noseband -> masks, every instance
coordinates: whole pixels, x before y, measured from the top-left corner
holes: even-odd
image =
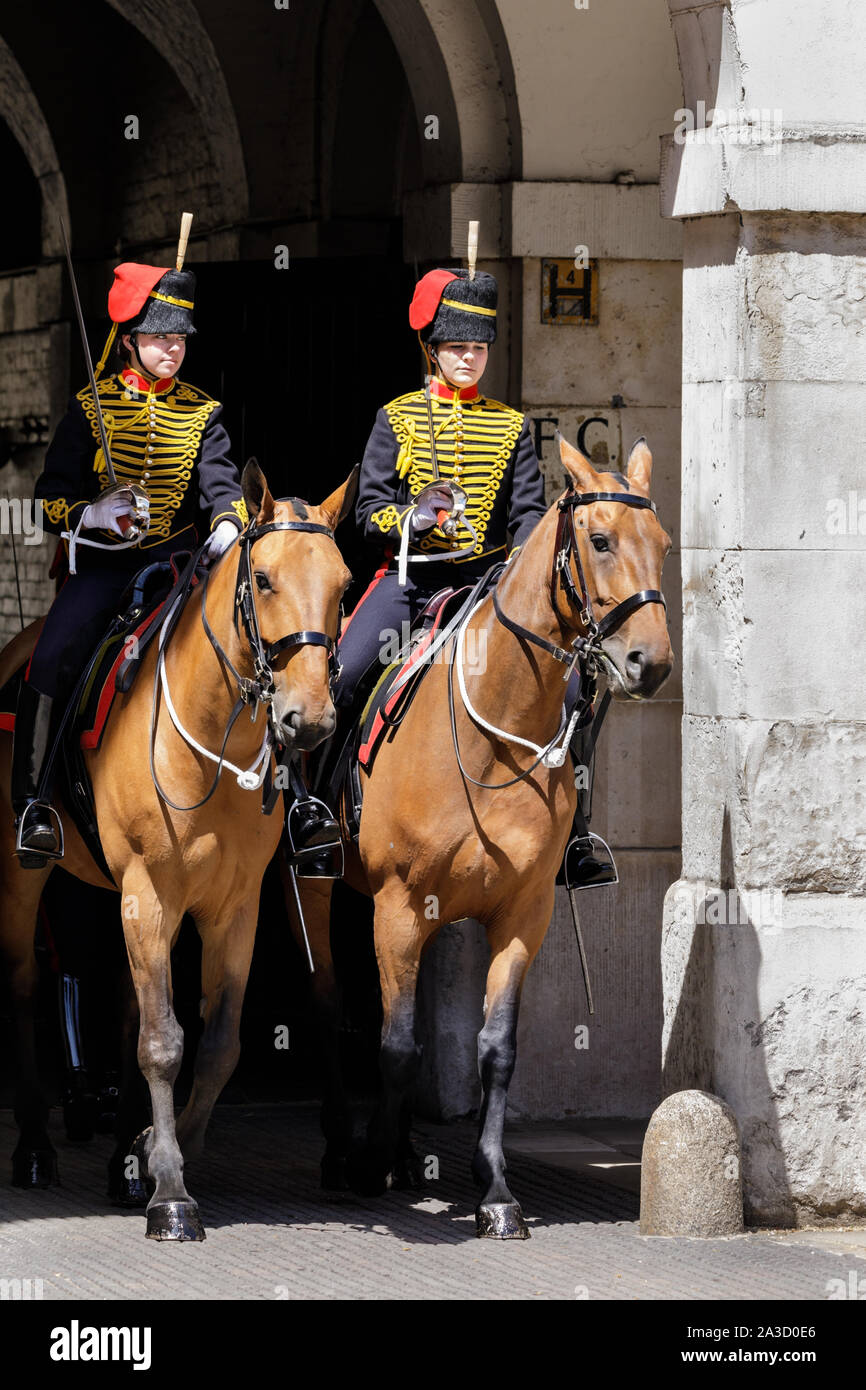
[[[639,608],[648,603],[659,603],[666,608],[665,600],[660,590],[646,589],[639,591],[617,604],[611,612],[599,621],[595,619],[580,557],[574,518],[575,508],[598,502],[614,502],[640,509],[649,509],[656,513],[655,504],[648,498],[628,493],[597,492],[583,493],[571,489],[559,501],[555,553],[549,588],[552,608],[558,619],[569,626],[574,618],[561,612],[557,599],[557,579],[561,582],[567,598],[578,609],[577,617],[585,632],[573,640],[571,652],[531,632],[505,615],[500,606],[496,589],[493,590],[493,604],[498,620],[511,631],[545,650],[569,669],[563,679],[567,681],[578,660],[595,670],[601,662],[603,642]],[[575,584],[570,561],[573,555],[578,578]]]
[[[251,560],[251,548],[256,541],[270,532],[289,531],[325,534],[333,539],[335,533],[326,526],[309,522],[273,522],[257,527],[252,523],[242,532],[238,542],[241,549],[233,606],[233,619],[236,632],[240,635],[238,620],[239,615],[252,652],[255,673],[253,678],[244,677],[235,668],[210,627],[205,610],[207,582],[211,572],[209,570],[202,585],[201,613],[204,629],[215,650],[231,671],[238,684],[242,701],[251,706],[251,718],[255,720],[259,703],[267,705],[270,718],[275,686],[272,664],[283,651],[303,645],[323,646],[327,651],[331,684],[336,680],[339,670],[336,654],[336,640],[325,633],[312,630],[300,630],[267,645],[262,640],[257,614]]]

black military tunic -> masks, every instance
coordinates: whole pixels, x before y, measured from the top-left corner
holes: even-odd
[[[147,536],[132,551],[118,551],[115,560],[131,555],[137,568],[181,548],[193,548],[223,519],[232,519],[240,528],[247,520],[237,469],[229,457],[230,442],[222,421],[222,405],[197,388],[171,377],[155,383],[130,369],[99,382],[97,387],[117,481],[140,484],[150,496],[150,524]],[[42,499],[47,528],[57,533],[75,528],[83,510],[108,484],[92,392],[88,386],[73,398],[47,452],[44,471],[36,485],[36,498]],[[83,546],[78,553],[82,570],[97,553]],[[117,539],[113,532],[98,532],[92,538]]]
[[[431,401],[436,454],[440,477],[461,485],[468,497],[466,516],[478,535],[477,543],[462,556],[446,563],[463,572],[465,582],[505,556],[508,531],[519,546],[546,510],[542,480],[526,417],[520,412],[478,393],[477,386],[455,391],[439,381],[432,382]],[[356,511],[368,539],[400,546],[402,522],[421,489],[434,479],[425,391],[418,390],[394,400],[379,411],[363,458]],[[449,551],[471,539],[464,527],[452,541],[435,528],[428,536],[410,541],[409,553],[428,554]],[[416,566],[415,579],[430,565]]]
[[[434,439],[440,478],[460,485],[467,494],[466,516],[477,534],[475,544],[463,526],[454,541],[437,529],[409,541],[409,554],[432,555],[468,545],[463,555],[439,562],[408,563],[408,584],[400,587],[394,557],[399,548],[407,515],[421,489],[434,480],[427,406],[423,389],[395,399],[379,411],[362,462],[355,514],[367,538],[385,549],[385,563],[351,615],[339,648],[342,671],[336,692],[339,705],[350,704],[357,681],[381,649],[392,654],[394,641],[381,635],[404,632],[403,623],[413,623],[431,595],[448,585],[471,584],[495,562],[506,558],[509,532],[516,549],[546,512],[544,486],[526,418],[521,412],[479,394],[477,386],[455,390],[436,378],[431,384]]]
[[[219,403],[197,388],[175,378],[153,381],[130,368],[99,382],[97,387],[117,481],[140,484],[151,498],[149,531],[135,547],[118,548],[119,537],[107,530],[82,531],[81,535],[110,545],[110,550],[76,547],[76,574],[68,578],[51,608],[30,665],[27,680],[44,694],[52,696],[67,688],[116,610],[122,592],[139,568],[183,550],[193,550],[222,520],[231,520],[240,530],[248,518],[237,471],[229,456],[230,445]],[[46,528],[56,533],[75,530],[85,507],[109,484],[92,394],[88,386],[73,398],[46,454],[45,467],[34,492],[42,502]]]

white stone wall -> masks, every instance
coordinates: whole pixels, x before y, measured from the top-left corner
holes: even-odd
[[[662,205],[684,221],[683,352],[683,870],[666,897],[663,945],[665,1090],[700,1086],[720,1094],[734,1109],[743,1137],[743,1187],[747,1219],[768,1225],[866,1221],[866,1132],[862,1064],[866,1032],[866,822],[863,787],[866,705],[860,649],[866,611],[862,584],[864,540],[859,517],[866,341],[862,305],[866,273],[862,130],[855,57],[866,43],[864,7],[846,3],[706,5],[698,15],[684,0],[671,0],[687,98],[720,108],[713,140],[665,145]],[[778,129],[769,143],[742,143],[736,134],[749,106],[779,111]]]

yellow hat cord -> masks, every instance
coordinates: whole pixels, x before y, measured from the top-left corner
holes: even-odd
[[[113,321],[108,336],[101,355],[95,367],[95,378],[98,379],[104,368],[115,339],[119,325]]]

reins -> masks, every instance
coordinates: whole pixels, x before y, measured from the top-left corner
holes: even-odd
[[[294,531],[323,534],[333,538],[335,533],[328,527],[311,521],[270,522],[258,528],[251,522],[236,541],[240,549],[233,604],[233,625],[240,638],[239,617],[253,656],[254,678],[245,677],[238,671],[213,631],[206,612],[207,589],[211,571],[207,571],[201,583],[200,614],[203,628],[220,661],[228,668],[238,686],[239,696],[230,713],[218,755],[203,747],[183,728],[171,701],[165,669],[165,652],[183,606],[184,595],[180,595],[162,625],[154,679],[149,748],[150,771],[158,795],[172,809],[183,812],[197,810],[208,802],[217,789],[224,767],[234,772],[241,789],[255,790],[262,786],[268,771],[271,753],[277,741],[273,724],[272,703],[276,688],[272,664],[282,652],[303,645],[323,646],[328,652],[330,678],[332,683],[339,671],[336,655],[336,639],[316,630],[301,629],[267,645],[262,639],[255,602],[251,557],[252,546],[264,535],[278,531]],[[195,751],[217,764],[213,780],[205,796],[188,807],[175,803],[160,784],[155,767],[155,747],[160,691],[165,695],[167,708],[176,730]],[[244,707],[249,705],[251,722],[255,722],[260,704],[267,707],[267,725],[261,750],[250,768],[244,771],[226,760],[225,752],[230,735]]]

